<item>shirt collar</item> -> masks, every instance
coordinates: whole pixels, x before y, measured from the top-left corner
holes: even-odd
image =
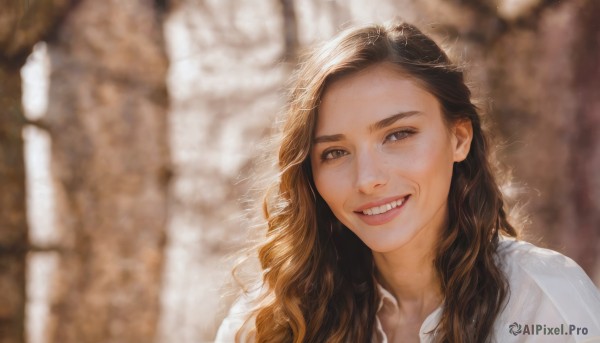
[[[376,332],[374,338],[374,342],[383,343],[388,343],[387,337],[384,331],[381,320],[385,320],[385,311],[382,310],[385,305],[391,306],[395,308],[399,308],[398,302],[394,296],[378,282],[375,280],[376,287],[379,293],[380,297],[376,315]],[[422,324],[419,333],[421,342],[432,342],[435,335],[428,334],[429,332],[433,332],[441,317],[443,309],[443,303],[431,313],[427,317]]]
[[[382,286],[379,282],[375,281],[377,290],[378,290],[380,297],[379,305],[378,306],[377,313],[379,313],[386,302],[396,307],[399,307],[398,303],[395,297],[386,289]]]

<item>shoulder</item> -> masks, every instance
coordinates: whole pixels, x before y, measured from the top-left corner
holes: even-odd
[[[498,249],[498,261],[507,278],[510,289],[509,298],[499,320],[506,322],[506,331],[509,324],[515,323],[532,324],[549,327],[558,327],[562,325],[586,328],[587,335],[582,335],[581,340],[596,336],[600,338],[600,293],[587,275],[578,264],[568,257],[552,250],[541,248],[527,242],[502,237]],[[575,341],[579,341],[575,335],[570,335]],[[549,338],[543,336],[539,338]]]
[[[508,238],[502,238],[498,248],[498,256],[500,265],[506,273],[509,279],[515,281],[529,281],[544,289],[568,289],[591,290],[590,296],[600,299],[597,289],[582,268],[574,261],[570,258],[558,252],[548,249],[538,247],[530,243],[524,241]]]
[[[502,237],[498,247],[498,255],[502,267],[508,271],[515,273],[521,273],[537,279],[541,281],[544,276],[551,276],[578,277],[585,276],[586,281],[589,279],[583,270],[572,259],[553,250],[538,247],[528,242],[511,238]]]
[[[252,329],[253,329],[254,321],[252,317],[255,309],[261,297],[262,291],[262,287],[257,287],[249,291],[242,293],[236,300],[231,307],[227,315],[221,323],[217,332],[215,340],[216,343],[225,343],[236,342],[235,338],[238,332],[242,329],[240,333],[240,342],[252,341],[249,334]]]

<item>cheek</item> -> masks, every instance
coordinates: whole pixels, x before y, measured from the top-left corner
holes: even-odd
[[[450,145],[445,142],[438,142],[441,144],[431,145],[425,148],[419,160],[413,166],[413,171],[419,175],[423,186],[427,187],[426,191],[440,196],[447,197],[447,192],[449,191],[449,187],[452,174],[453,161],[453,157]]]
[[[416,183],[421,192],[430,191],[435,191],[448,183],[451,177],[453,161],[453,157],[449,143],[444,140],[437,137],[432,137],[432,139],[423,140],[420,144],[412,146],[409,153],[402,158],[396,165],[396,169],[400,169],[406,177]]]
[[[334,170],[324,170],[317,167],[313,167],[313,176],[315,185],[320,195],[334,212],[343,206],[343,194],[347,187],[345,183],[349,177],[341,175]]]
[[[450,150],[444,147],[439,146],[429,146],[425,147],[416,160],[416,163],[414,163],[414,167],[420,170],[421,172],[429,174],[437,174],[444,173],[448,168],[452,166],[452,155]]]

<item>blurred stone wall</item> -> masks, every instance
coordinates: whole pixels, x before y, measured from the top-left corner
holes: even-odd
[[[55,223],[60,240],[50,251],[58,252],[59,260],[55,279],[45,281],[52,288],[46,342],[111,342],[144,343],[154,340],[159,314],[159,302],[163,267],[169,185],[169,149],[166,128],[169,103],[166,85],[168,62],[162,32],[161,10],[151,2],[140,0],[129,2],[81,0],[61,21],[53,35],[46,38],[50,69],[47,110],[40,122],[50,136],[52,186],[54,191]]]

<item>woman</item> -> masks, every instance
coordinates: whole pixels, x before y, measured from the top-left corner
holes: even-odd
[[[314,52],[299,69],[287,112],[278,158],[280,173],[274,192],[268,195],[264,204],[268,226],[267,239],[258,251],[264,277],[260,288],[240,298],[220,327],[216,341],[291,342],[393,342],[578,341],[600,336],[600,294],[586,275],[573,261],[557,253],[516,240],[517,232],[507,219],[501,194],[488,161],[488,143],[462,74],[434,42],[410,24],[395,24],[388,26],[372,26],[346,31]]]

